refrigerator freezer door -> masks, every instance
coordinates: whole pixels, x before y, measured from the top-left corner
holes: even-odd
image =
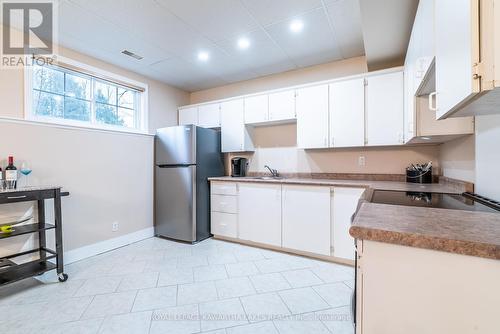
[[[155,199],[155,235],[170,238],[181,241],[192,242],[196,241],[196,166],[162,168],[157,166],[155,173],[156,180]]]
[[[155,165],[183,165],[196,164],[196,127],[192,125],[187,125],[185,126],[178,126],[165,128],[157,130],[155,144]]]

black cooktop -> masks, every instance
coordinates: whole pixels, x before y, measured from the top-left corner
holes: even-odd
[[[496,213],[500,212],[500,203],[471,193],[456,194],[436,193],[410,192],[398,191],[375,190],[373,194],[372,201],[374,203],[422,207],[437,208],[461,210],[472,211],[491,212]]]

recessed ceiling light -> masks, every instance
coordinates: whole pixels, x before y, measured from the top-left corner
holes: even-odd
[[[204,51],[202,51],[198,53],[198,59],[201,61],[208,61],[209,57],[209,53]]]
[[[432,138],[430,137],[421,137],[421,139],[427,141],[432,140]]]
[[[250,42],[247,38],[243,37],[239,39],[237,43],[238,43],[238,48],[243,50],[248,48],[250,46]]]
[[[297,33],[303,30],[304,24],[301,20],[293,20],[290,25],[290,30],[295,33]]]

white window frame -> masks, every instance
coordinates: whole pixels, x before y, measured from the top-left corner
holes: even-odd
[[[149,134],[148,113],[149,115],[148,104],[149,97],[148,92],[148,85],[108,71],[61,56],[57,56],[57,62],[68,65],[80,71],[84,75],[90,76],[100,81],[108,81],[119,86],[127,85],[131,87],[136,87],[144,91],[138,92],[137,96],[139,101],[135,101],[139,108],[139,115],[136,115],[137,128],[130,128],[123,126],[104,124],[87,121],[72,120],[48,116],[37,115],[33,109],[33,67],[25,67],[25,90],[24,94],[25,98],[25,119],[31,121],[67,126],[102,130],[123,132],[130,133]],[[91,108],[95,107],[91,103]]]

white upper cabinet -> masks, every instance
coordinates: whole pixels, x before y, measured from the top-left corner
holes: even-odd
[[[295,99],[295,90],[286,91],[269,94],[269,119],[272,121],[279,121],[292,120],[296,118]]]
[[[200,105],[198,108],[198,121],[200,127],[209,128],[216,128],[220,127],[220,106],[219,102],[214,104]]]
[[[283,203],[282,207],[283,233],[283,247],[296,250],[325,255],[329,256],[331,252],[331,202],[330,187],[307,186],[291,185],[283,185],[282,188]]]
[[[329,145],[329,89],[328,85],[316,86],[298,89],[296,99],[297,125],[297,144],[299,148],[327,148]]]
[[[178,124],[181,125],[189,125],[193,124],[194,125],[198,125],[198,107],[190,107],[186,108],[180,109],[178,111]]]
[[[281,185],[249,183],[240,183],[238,196],[239,204],[239,238],[245,240],[281,247],[281,237],[282,233],[281,222]]]
[[[244,99],[244,106],[245,124],[252,124],[265,122],[269,121],[269,101],[267,95],[260,95],[258,96],[254,96],[248,97]]]
[[[366,96],[366,144],[370,146],[399,145],[403,144],[404,120],[404,79],[403,72],[396,72],[392,73],[367,77]]]
[[[464,103],[476,95],[480,90],[480,80],[474,78],[474,64],[479,63],[479,6],[477,0],[437,0],[435,6],[435,25],[436,73],[436,115],[438,119],[444,118],[457,109]]]
[[[224,102],[221,103],[221,130],[222,152],[236,152],[249,151],[253,150],[253,145],[249,134],[244,122],[244,99],[237,99]]]
[[[338,82],[330,84],[330,147],[349,147],[364,146],[365,136],[364,127],[365,123],[364,116],[364,109],[365,93],[364,78]]]

